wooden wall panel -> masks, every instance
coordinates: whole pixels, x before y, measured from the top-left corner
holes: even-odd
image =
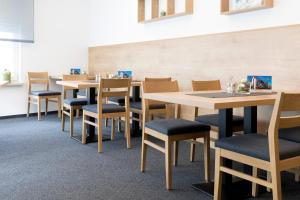
[[[232,75],[235,80],[239,80],[249,74],[273,75],[274,89],[285,90],[300,90],[300,25],[289,26],[257,30],[199,36],[146,42],[107,46],[91,47],[89,50],[89,69],[90,73],[107,72],[114,72],[120,69],[129,69],[133,70],[135,79],[142,79],[146,76],[150,77],[155,76],[171,76],[179,81],[182,90],[191,90],[191,80],[221,79],[223,86]],[[260,108],[261,111],[259,117],[262,122],[267,122],[270,116],[271,108]],[[261,128],[266,131],[266,125]]]

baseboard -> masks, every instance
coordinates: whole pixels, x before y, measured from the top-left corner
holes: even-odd
[[[27,117],[27,114],[19,114],[21,115],[16,115],[2,116],[1,115],[0,120],[7,119],[20,118]],[[53,114],[57,114],[57,111],[48,111],[47,115],[48,114],[49,115]],[[37,113],[30,113],[29,117],[30,115],[30,117],[37,116]],[[44,114],[43,112],[42,114]]]

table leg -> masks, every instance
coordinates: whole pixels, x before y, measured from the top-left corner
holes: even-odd
[[[131,130],[131,134],[134,138],[135,137],[141,136],[141,131],[139,126],[139,122],[134,120],[132,120]],[[139,86],[135,86],[133,87],[132,88],[132,100],[133,102],[137,102],[141,101],[140,94],[140,88]],[[132,117],[137,119],[139,118],[139,114],[135,113],[132,113]]]
[[[96,89],[94,88],[90,88],[88,92],[87,93],[88,104],[96,104]],[[88,132],[87,141],[88,143],[93,142],[95,139],[95,127],[90,125],[89,125],[87,127],[87,134]],[[88,119],[92,122],[95,122],[95,119],[94,118],[90,118]]]
[[[219,138],[231,137],[233,133],[232,121],[233,117],[233,110],[234,109],[231,108],[227,109],[220,109],[219,112]],[[214,191],[214,182],[209,182],[211,183],[207,183],[193,184],[192,187],[206,194],[211,197],[213,197]],[[224,186],[232,185],[232,176],[230,175],[226,174],[224,175],[223,176],[223,182]],[[228,160],[224,160],[224,162],[223,162],[227,167],[231,167],[232,166],[232,162]],[[223,198],[227,195],[223,195],[222,199],[225,199]],[[223,187],[224,191],[227,188]]]

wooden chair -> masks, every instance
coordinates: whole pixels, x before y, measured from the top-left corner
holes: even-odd
[[[152,118],[156,115],[163,115],[167,116],[168,114],[168,109],[166,105],[161,103],[159,104],[154,104],[150,106],[149,113],[150,117]],[[140,122],[140,126],[142,127],[142,117],[143,115],[142,102],[131,102],[130,105],[130,111],[133,113],[137,113],[139,116],[139,118],[136,118],[132,117],[132,121],[133,120]],[[168,82],[172,81],[172,79],[171,77],[161,78],[147,78],[146,76],[145,81],[146,82],[163,82],[168,81]]]
[[[205,147],[204,151],[205,165],[205,180],[208,181],[210,180],[209,175],[209,166],[210,158],[209,154],[210,148],[210,139],[209,134],[210,130],[210,126],[204,125],[197,122],[180,119],[180,105],[175,105],[177,119],[159,119],[153,120],[148,122],[149,110],[150,106],[154,104],[166,104],[165,102],[151,101],[152,100],[143,99],[143,128],[142,141],[141,164],[141,171],[144,172],[146,165],[146,154],[148,146],[160,151],[165,154],[166,187],[168,189],[172,189],[172,145],[177,146],[179,141],[187,140],[194,138],[205,138]],[[177,81],[154,82],[143,82],[143,89],[144,93],[174,92],[178,92],[179,90]],[[165,146],[163,147],[149,140],[149,136],[153,137],[164,142]],[[178,152],[174,152],[174,156],[178,156]]]
[[[38,108],[38,120],[41,120],[41,106],[42,100],[45,100],[46,106],[45,111],[45,115],[47,115],[48,109],[48,102],[50,101],[59,103],[58,104],[58,117],[62,116],[61,115],[61,92],[58,92],[49,90],[49,79],[48,72],[28,72],[28,100],[27,113],[27,117],[29,117],[30,111],[30,105],[32,104],[36,104]],[[33,91],[32,88],[33,85],[37,85],[42,86],[46,89],[43,90]]]
[[[103,149],[102,144],[102,119],[108,119],[108,118],[112,119],[112,129],[111,138],[113,141],[115,137],[114,124],[114,119],[117,119],[121,117],[125,117],[125,133],[127,144],[127,148],[131,148],[130,137],[130,119],[129,100],[131,81],[131,79],[101,79],[99,86],[97,101],[99,103],[95,105],[88,105],[83,107],[83,118],[82,139],[82,143],[86,145],[86,139],[87,135],[86,130],[86,124],[93,126],[97,128],[98,136],[98,152],[101,153]],[[106,98],[115,97],[120,97],[125,97],[125,106],[121,106],[114,104],[106,104]],[[89,120],[88,118],[93,118],[97,120],[96,123]]]
[[[218,127],[218,122],[219,124],[218,118],[218,114],[199,115],[199,113],[198,108],[195,108],[194,111],[195,120],[201,123],[211,126],[211,147],[214,147],[214,141],[219,138],[218,135],[219,130]],[[214,91],[221,90],[221,85],[220,80],[211,80],[207,81],[192,81],[192,85],[193,91]],[[238,116],[234,115],[233,118],[233,130],[234,132],[238,132],[243,130],[243,117]],[[191,142],[190,157],[190,161],[192,162],[194,161],[195,153],[195,144],[199,142],[204,143],[202,139],[197,140],[199,141],[194,140]]]
[[[282,112],[299,111],[300,109],[300,93],[296,94],[286,93],[279,93],[276,100],[268,132],[268,136],[260,134],[245,134],[217,140],[215,144],[216,148],[215,165],[215,183],[214,200],[221,200],[222,180],[222,174],[225,173],[253,182],[253,196],[256,196],[257,188],[257,184],[272,189],[274,200],[282,200],[281,183],[281,172],[293,168],[300,166],[300,144],[295,142],[279,139],[279,129],[296,127],[300,126],[300,116],[298,115],[294,116],[282,117]],[[241,172],[222,165],[223,158],[224,158],[248,165],[253,166],[253,176]],[[271,173],[271,179],[265,180],[257,177],[257,169],[261,169]]]
[[[74,88],[68,87],[63,87],[63,98],[64,100],[62,108],[62,131],[64,131],[65,127],[65,115],[69,116],[70,120],[70,127],[69,134],[70,132],[70,137],[73,137],[74,118],[75,110],[77,114],[75,115],[79,116],[79,111],[83,108],[81,107],[88,104],[88,100],[85,98],[67,98],[67,91],[74,90]],[[88,76],[86,75],[63,75],[63,81],[73,81],[88,80]]]

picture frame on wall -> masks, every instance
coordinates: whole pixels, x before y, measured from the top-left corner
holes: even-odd
[[[259,7],[263,5],[264,4],[264,0],[230,0],[230,5],[229,3],[230,10],[238,10],[249,9]]]

